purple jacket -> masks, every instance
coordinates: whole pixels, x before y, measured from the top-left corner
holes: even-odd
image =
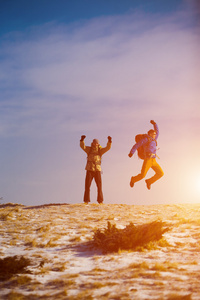
[[[146,153],[155,154],[155,155],[150,156],[154,158],[156,157],[157,138],[158,140],[159,132],[158,126],[155,122],[154,127],[155,132],[156,130],[156,135],[155,140],[153,139],[149,136],[151,140],[150,143],[148,137],[145,138],[141,140],[133,146],[130,152],[132,154],[134,154],[137,149],[143,145],[147,144],[146,150],[145,148]]]

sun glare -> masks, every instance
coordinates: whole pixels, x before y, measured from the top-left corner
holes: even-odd
[[[191,173],[188,172],[187,174],[182,174],[181,181],[181,187],[183,194],[184,198],[188,200],[188,202],[193,203],[200,203],[200,173],[195,167]]]
[[[191,201],[193,198],[195,202],[200,202],[200,174],[195,174],[190,180],[190,184],[188,185],[189,191],[192,197],[191,196]]]
[[[194,181],[194,188],[196,193],[200,196],[200,174]]]

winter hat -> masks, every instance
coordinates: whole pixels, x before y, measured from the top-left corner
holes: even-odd
[[[91,143],[95,144],[99,144],[99,140],[97,139],[93,139],[93,142]]]

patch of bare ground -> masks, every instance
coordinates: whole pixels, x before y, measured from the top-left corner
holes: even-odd
[[[196,300],[200,298],[200,205],[161,205],[143,206],[108,204],[99,205],[95,204],[51,204],[34,207],[29,207],[9,203],[0,205],[0,259],[4,272],[1,267],[0,292],[1,299],[111,299],[151,299],[168,300],[189,299]],[[17,267],[17,262],[21,262],[21,269]]]

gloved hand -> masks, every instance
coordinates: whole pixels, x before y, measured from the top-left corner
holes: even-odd
[[[157,123],[153,120],[152,120],[149,122],[153,125],[155,125]]]
[[[134,155],[130,152],[128,155],[130,158]]]
[[[82,134],[80,142],[81,141],[85,141],[83,140],[87,137],[84,135],[83,135]]]
[[[108,136],[108,142],[112,143],[112,137],[110,136]]]

